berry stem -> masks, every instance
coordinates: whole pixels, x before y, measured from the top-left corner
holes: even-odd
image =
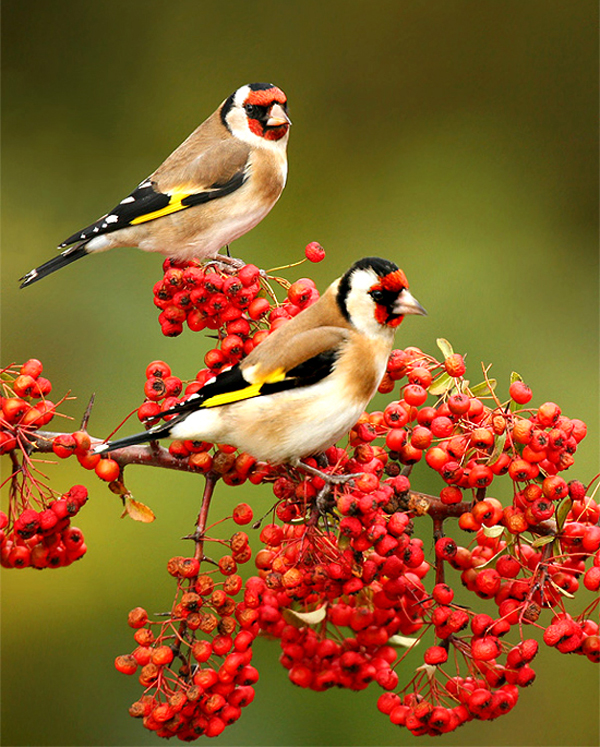
[[[87,428],[95,400],[95,393],[92,393],[89,400],[82,418],[81,423],[80,430],[87,431]]]
[[[195,533],[195,549],[194,558],[201,562],[204,558],[203,547],[204,549],[204,535],[207,523],[209,509],[214,489],[220,476],[211,471],[206,474],[205,479],[205,484],[200,511],[198,516]]]

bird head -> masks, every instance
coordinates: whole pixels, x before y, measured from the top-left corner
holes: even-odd
[[[426,315],[426,311],[408,290],[408,282],[403,271],[390,261],[376,257],[366,257],[354,263],[339,281],[337,296],[338,305],[344,317],[363,333],[377,336],[384,329],[394,330],[402,321],[406,314]]]
[[[287,113],[287,97],[281,89],[269,83],[252,83],[241,87],[230,96],[221,107],[221,120],[233,135],[253,145],[264,145],[264,142],[281,144],[285,147],[291,121]]]

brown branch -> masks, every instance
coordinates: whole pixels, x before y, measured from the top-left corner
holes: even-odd
[[[188,461],[176,458],[166,449],[158,444],[155,449],[150,445],[136,445],[110,451],[110,457],[122,467],[133,464],[170,469],[192,473],[202,474],[202,471],[189,465]],[[58,432],[39,431],[31,436],[32,451],[40,453],[52,453],[52,441],[56,436],[66,435]],[[90,436],[92,446],[101,445],[104,440]]]
[[[155,442],[150,444],[130,446],[115,450],[109,454],[122,468],[131,464],[169,469],[198,474],[205,474],[200,470],[190,465],[187,459],[179,459],[175,457],[166,449]],[[437,497],[417,491],[409,490],[408,509],[418,516],[428,514],[436,523],[449,518],[457,518],[472,508],[472,502],[461,502],[456,504],[446,505]],[[40,453],[52,453],[52,442],[55,437],[65,433],[42,431],[37,431],[30,438],[32,451]],[[546,536],[558,533],[555,520],[548,520],[529,528],[530,533]],[[103,444],[104,440],[90,436],[92,446]]]
[[[81,423],[80,430],[86,431],[94,404],[95,400],[95,393],[92,393],[83,416]]]

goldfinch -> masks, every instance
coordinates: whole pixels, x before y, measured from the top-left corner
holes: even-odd
[[[135,247],[145,251],[159,252],[179,260],[215,258],[220,249],[252,229],[267,215],[282,193],[287,177],[287,146],[290,124],[285,93],[272,84],[252,83],[241,87],[232,94],[146,179],[111,211],[95,222],[66,239],[58,248],[68,247],[62,253],[26,274],[21,280],[21,289],[86,255],[118,247]]]
[[[405,274],[391,261],[369,256],[353,264],[345,274],[333,282],[319,300],[277,329],[236,366],[221,373],[198,392],[165,413],[175,417],[144,432],[98,446],[95,452],[100,453],[163,438],[232,444],[258,459],[275,464],[287,463],[305,468],[300,459],[323,451],[348,433],[375,394],[385,372],[396,329],[406,314],[426,314],[425,310],[409,291]]]

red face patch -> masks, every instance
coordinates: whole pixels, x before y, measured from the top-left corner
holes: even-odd
[[[274,86],[268,89],[257,90],[255,91],[251,90],[248,95],[244,103],[254,105],[268,107],[275,103],[284,104],[287,102],[287,98],[284,92],[276,86]]]
[[[398,316],[394,318],[390,318],[389,310],[384,306],[376,303],[375,314],[375,319],[379,324],[395,328],[400,325],[403,320],[404,316]]]
[[[386,290],[394,291],[398,292],[405,288],[409,287],[407,279],[404,273],[400,268],[382,278],[381,281],[381,287]]]
[[[373,286],[370,291],[381,291],[397,295],[404,289],[408,288],[408,281],[403,271],[399,269],[381,278],[379,283]],[[382,303],[376,303],[375,314],[376,321],[380,324],[395,328],[404,320],[402,315],[395,316],[390,313],[390,307]]]

